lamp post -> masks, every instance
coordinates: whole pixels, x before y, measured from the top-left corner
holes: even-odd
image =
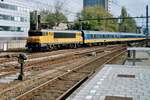
[[[148,22],[149,24],[148,11],[148,5],[146,5],[146,47],[148,47],[148,41],[149,31]]]
[[[23,68],[24,70],[24,64],[26,59],[27,61],[27,55],[25,54],[19,54],[18,59],[19,64],[20,62],[20,73],[18,77],[19,78],[17,79],[22,81],[23,79],[24,73]]]

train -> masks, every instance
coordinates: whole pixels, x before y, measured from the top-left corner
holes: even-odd
[[[46,30],[38,30],[30,31],[29,33],[29,37],[27,38],[27,42],[26,47],[27,47],[29,51],[39,51],[55,49],[60,48],[75,48],[81,46],[98,45],[104,44],[106,43],[110,43],[127,42],[141,41],[145,40],[145,35],[143,34],[130,33],[116,32],[110,32],[92,31],[66,31],[68,30],[64,31],[48,30],[44,29]]]

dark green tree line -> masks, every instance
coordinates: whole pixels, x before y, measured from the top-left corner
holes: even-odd
[[[103,7],[96,6],[94,7],[88,7],[84,9],[81,13],[80,19],[79,17],[72,28],[75,29],[79,29],[80,27],[80,25],[79,20],[82,19],[80,20],[84,20],[86,21],[82,21],[82,28],[85,30],[92,30],[107,31],[117,31],[117,26],[118,28],[117,21],[118,20],[87,20],[90,19],[99,19],[105,17],[114,17],[106,11]]]

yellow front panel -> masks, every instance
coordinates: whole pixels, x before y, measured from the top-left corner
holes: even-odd
[[[44,36],[41,36],[40,39],[40,43],[53,43],[54,41],[53,36],[53,32],[48,32],[48,35]]]
[[[38,36],[31,36],[33,37],[28,37],[27,39],[27,43],[39,43],[40,41],[40,37]]]

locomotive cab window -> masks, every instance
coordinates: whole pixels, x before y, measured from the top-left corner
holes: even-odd
[[[29,36],[42,36],[44,34],[41,32],[29,32]]]
[[[76,38],[76,34],[74,33],[59,33],[55,32],[54,34],[54,38]]]

